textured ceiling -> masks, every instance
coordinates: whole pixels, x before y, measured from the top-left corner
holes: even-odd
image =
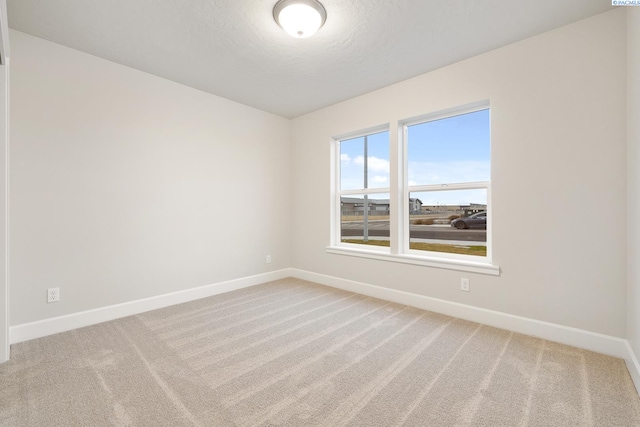
[[[295,39],[287,35],[272,19],[272,9],[277,0],[7,0],[9,23],[11,28],[285,117],[294,117],[441,67],[608,10],[613,6],[606,0],[321,0],[328,14],[326,24],[310,39]]]

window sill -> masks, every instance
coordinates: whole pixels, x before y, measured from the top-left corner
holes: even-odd
[[[330,246],[325,250],[331,254],[351,256],[373,259],[382,261],[393,262],[439,268],[472,272],[477,273],[498,276],[500,275],[500,267],[488,263],[462,260],[440,258],[421,256],[416,256],[408,254],[392,254],[371,250],[342,247],[340,246]]]

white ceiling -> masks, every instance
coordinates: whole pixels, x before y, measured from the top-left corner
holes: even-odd
[[[608,10],[613,8],[607,0],[321,0],[328,14],[326,24],[310,39],[295,39],[287,35],[272,19],[272,10],[275,0],[7,0],[9,23],[11,28],[260,109],[291,118],[403,80]]]

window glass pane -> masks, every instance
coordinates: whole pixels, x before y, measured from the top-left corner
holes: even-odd
[[[490,132],[489,109],[409,126],[407,130],[408,144],[408,186],[454,183],[490,181]]]
[[[340,141],[340,162],[341,190],[373,188],[382,188],[389,187],[389,131],[378,133],[351,139]],[[368,153],[365,159],[365,151]],[[365,167],[367,171],[365,176]]]
[[[389,246],[390,225],[389,216],[389,194],[376,194],[374,195],[358,195],[345,197],[341,197],[341,242],[369,245],[384,246]]]
[[[486,256],[487,192],[485,188],[475,190],[463,190],[420,192],[414,192],[410,193],[409,221],[410,249],[426,251],[452,253],[480,256]]]

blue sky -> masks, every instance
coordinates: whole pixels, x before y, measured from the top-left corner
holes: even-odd
[[[410,126],[408,130],[408,177],[409,185],[425,185],[464,182],[489,181],[490,177],[490,154],[489,109]],[[389,186],[389,135],[387,131],[368,136],[368,188],[384,188]],[[341,163],[341,189],[363,188],[363,170],[364,160],[363,151],[364,137],[341,141],[340,145]],[[486,203],[486,190],[466,190],[464,191],[445,191],[413,193],[410,197],[418,197],[426,204],[455,204]]]
[[[379,133],[367,136],[368,150],[368,184],[367,188],[384,188],[389,186],[389,131]],[[349,189],[364,188],[364,137],[341,141],[341,189]]]

